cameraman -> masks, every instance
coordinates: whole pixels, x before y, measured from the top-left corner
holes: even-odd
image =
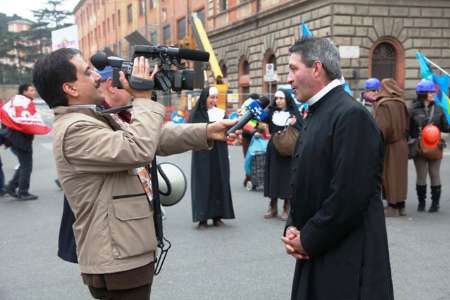
[[[163,124],[164,106],[150,100],[150,91],[137,91],[130,88],[124,74],[120,74],[121,85],[134,97],[133,105],[134,119],[126,130],[113,130],[116,125],[107,117],[96,112],[95,106],[102,103],[103,97],[99,89],[100,77],[81,56],[79,50],[62,48],[44,57],[36,63],[33,73],[33,81],[40,95],[55,112],[53,151],[60,181],[75,216],[74,230],[77,246],[77,254],[83,280],[88,286],[93,297],[99,299],[149,299],[153,277],[156,240],[152,209],[147,200],[152,195],[149,172],[142,168],[150,163],[156,154],[167,155],[194,149],[208,149],[208,139],[224,140],[226,129],[236,122],[224,120],[210,124],[193,124],[181,125]],[[135,59],[132,75],[144,79],[152,79],[157,67],[151,75],[148,60],[141,57]]]

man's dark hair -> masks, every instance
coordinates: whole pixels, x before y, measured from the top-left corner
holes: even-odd
[[[19,85],[18,89],[18,93],[19,95],[23,95],[29,88],[30,87],[33,85],[29,83],[25,83],[20,85]]]
[[[76,73],[76,68],[74,64],[70,62],[72,58],[80,53],[77,49],[67,48],[61,48],[38,60],[34,66],[33,75],[33,83],[42,99],[47,103],[50,108],[54,108],[60,106],[68,106],[68,100],[64,92],[62,87],[64,83],[76,81],[77,78]]]
[[[312,67],[315,61],[320,61],[324,68],[328,77],[328,79],[332,80],[336,79],[340,79],[342,75],[340,67],[340,58],[339,53],[337,48],[332,41],[326,38],[311,37],[303,39],[297,41],[294,45],[289,48],[289,53],[296,53],[300,55],[303,63],[308,67]]]

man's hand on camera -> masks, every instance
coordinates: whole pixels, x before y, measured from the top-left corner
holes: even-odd
[[[149,60],[143,57],[135,57],[133,65],[132,76],[148,80],[153,80],[154,76],[158,71],[158,65],[155,65],[151,74],[150,73],[150,67]],[[146,98],[150,99],[151,95],[151,90],[145,91],[139,91],[131,88],[126,78],[124,73],[120,70],[120,80],[122,87],[128,91],[133,97],[138,98]]]
[[[226,131],[230,128],[237,123],[237,120],[232,120],[225,119],[215,122],[211,123],[207,125],[207,138],[211,140],[226,140],[230,142],[232,142],[237,138],[238,134],[239,133],[235,133],[228,135],[230,136],[226,136]]]

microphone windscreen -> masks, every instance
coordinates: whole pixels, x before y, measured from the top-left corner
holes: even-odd
[[[208,62],[210,54],[207,52],[193,49],[185,48],[179,48],[178,56],[183,59],[191,60],[196,61]]]
[[[268,97],[264,96],[262,96],[258,101],[260,102],[262,107],[265,108],[270,104],[270,101]]]
[[[99,51],[93,55],[90,60],[92,64],[98,70],[102,70],[107,66],[108,62],[107,56],[105,52]]]

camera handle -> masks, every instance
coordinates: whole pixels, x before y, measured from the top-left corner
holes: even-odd
[[[154,81],[140,78],[133,76],[131,76],[130,79],[129,83],[131,88],[142,91],[143,90],[153,90],[155,85]]]

